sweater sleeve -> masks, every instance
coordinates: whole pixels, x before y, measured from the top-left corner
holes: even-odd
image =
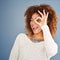
[[[49,27],[46,25],[42,26],[42,27],[44,39],[44,43],[45,45],[44,44],[46,51],[46,53],[47,57],[51,58],[52,56],[56,55],[57,51],[58,51],[58,47],[54,40],[53,39],[49,30]]]
[[[17,37],[12,48],[9,58],[9,60],[18,60],[18,56],[19,50],[19,39],[20,37],[18,35]]]

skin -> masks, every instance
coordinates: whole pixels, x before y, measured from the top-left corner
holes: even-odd
[[[37,20],[37,18],[41,16],[38,15],[40,14],[34,13],[32,16],[30,23],[31,28],[34,34],[36,34],[40,32],[41,32],[41,27],[33,20]]]
[[[35,13],[32,15],[31,22],[30,22],[30,25],[33,32],[35,34],[32,36],[32,38],[36,39],[36,40],[44,40],[44,38],[43,38],[43,32],[42,32],[42,29],[41,29],[43,25],[47,25],[48,11],[46,15],[45,10],[43,10],[43,14],[39,10],[38,13]],[[42,16],[40,17],[40,15]],[[40,13],[38,14],[38,13]],[[39,15],[39,14],[41,14]],[[38,19],[39,19],[39,20]]]

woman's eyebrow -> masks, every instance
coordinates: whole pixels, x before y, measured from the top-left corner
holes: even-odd
[[[38,18],[39,16],[38,16],[33,19],[32,17],[31,20],[34,20]]]

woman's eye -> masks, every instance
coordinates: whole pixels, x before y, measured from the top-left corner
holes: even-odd
[[[40,22],[40,19],[38,19],[35,21]]]

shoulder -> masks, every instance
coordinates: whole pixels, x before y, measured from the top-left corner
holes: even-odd
[[[19,33],[17,36],[17,38],[22,38],[26,37],[31,38],[32,36],[32,34],[31,34]]]
[[[23,33],[19,33],[16,38],[20,38],[25,36],[27,34]]]
[[[16,38],[15,42],[21,43],[20,42],[24,41],[26,36],[25,35],[27,34],[23,33],[19,33]]]
[[[24,41],[31,38],[31,35],[30,34],[20,33],[19,33],[16,38],[16,40],[20,41]]]
[[[28,42],[28,38],[26,34],[24,33],[19,33],[16,38],[16,40],[19,44],[21,46],[25,46]]]

